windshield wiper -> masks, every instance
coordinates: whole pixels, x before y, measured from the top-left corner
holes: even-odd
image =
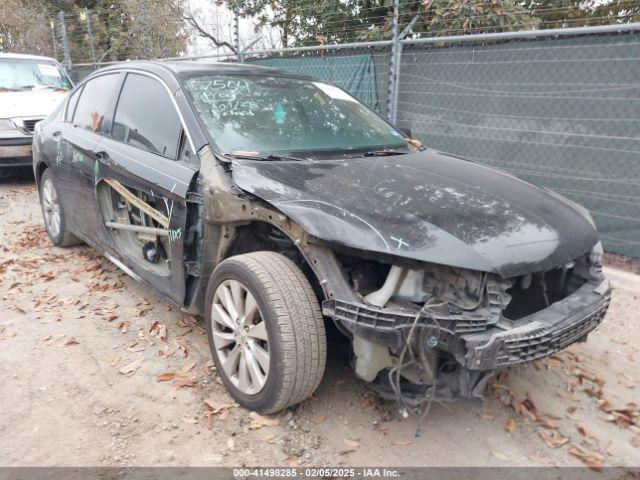
[[[254,155],[237,153],[230,153],[229,155],[235,158],[256,160],[269,161],[302,161],[307,160],[304,158],[284,155],[268,154],[267,155],[261,154]]]
[[[409,152],[400,151],[393,149],[382,149],[380,150],[375,150],[369,151],[363,154],[362,156],[367,157],[388,156],[399,155],[403,155],[409,153]]]

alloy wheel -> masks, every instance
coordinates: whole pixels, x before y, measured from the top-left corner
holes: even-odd
[[[61,226],[61,216],[59,200],[55,186],[52,179],[48,178],[44,180],[43,188],[42,201],[45,225],[52,237],[56,237],[59,235]]]
[[[248,395],[254,395],[260,392],[265,385],[269,374],[270,361],[269,338],[265,322],[262,317],[255,299],[252,293],[238,281],[230,279],[220,283],[216,289],[213,298],[211,316],[213,343],[224,373],[237,389]]]

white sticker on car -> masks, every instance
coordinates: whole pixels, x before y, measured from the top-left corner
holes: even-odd
[[[342,90],[336,87],[331,85],[318,82],[313,82],[314,85],[324,93],[331,98],[337,100],[343,100],[353,102],[357,102],[357,100]]]
[[[60,72],[56,66],[48,64],[38,64],[38,68],[41,74],[45,76],[60,77]]]

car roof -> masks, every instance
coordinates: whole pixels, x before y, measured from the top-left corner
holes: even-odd
[[[0,58],[24,59],[38,60],[42,60],[54,62],[57,62],[57,60],[53,58],[49,57],[33,55],[24,54],[6,53],[0,53]]]
[[[86,78],[109,71],[128,70],[138,70],[155,74],[167,81],[172,77],[181,83],[182,79],[191,75],[206,74],[235,74],[258,75],[273,75],[301,79],[314,79],[312,77],[290,72],[249,64],[230,63],[218,62],[210,62],[204,63],[200,62],[140,61],[125,61],[108,66],[94,72]]]

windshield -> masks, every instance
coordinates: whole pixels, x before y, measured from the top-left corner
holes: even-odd
[[[406,147],[406,142],[401,134],[357,100],[338,88],[325,83],[277,76],[245,75],[209,75],[188,78],[186,84],[194,99],[196,107],[216,144],[227,154],[235,151],[252,152],[305,152]]]
[[[5,90],[31,90],[35,88],[49,88],[58,89],[66,91],[71,89],[71,85],[67,77],[57,64],[51,61],[41,60],[2,58],[0,61],[0,91]]]

